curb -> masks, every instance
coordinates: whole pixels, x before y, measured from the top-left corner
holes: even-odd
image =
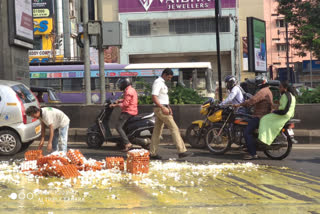
[[[296,129],[294,130],[295,134],[295,139],[298,140],[299,144],[320,144],[320,130],[312,130]],[[86,128],[70,128],[69,131],[69,137],[68,141],[73,142],[86,142],[86,138],[87,130]],[[165,139],[171,140],[171,134],[169,130],[168,129],[164,129],[162,135],[163,139],[167,140]],[[181,136],[185,139],[185,135],[186,129],[180,129]],[[116,136],[118,134],[115,129],[111,129],[112,134]],[[47,135],[48,137],[48,132]]]

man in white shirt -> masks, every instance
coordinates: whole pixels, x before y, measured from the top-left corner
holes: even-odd
[[[228,96],[224,101],[220,103],[220,105],[233,104],[239,104],[244,102],[245,100],[241,89],[240,86],[236,85],[237,81],[235,77],[231,75],[228,75],[225,79],[226,87],[229,91],[230,92]]]
[[[172,110],[169,105],[168,87],[166,86],[165,81],[170,81],[173,76],[172,70],[167,68],[162,73],[161,77],[155,80],[152,87],[152,99],[155,105],[154,109],[155,117],[156,117],[155,121],[155,125],[152,136],[150,150],[150,159],[163,159],[157,153],[159,142],[160,144],[160,138],[164,125],[165,125],[170,129],[174,143],[176,144],[179,158],[181,158],[194,155],[192,153],[188,152],[182,139],[180,133],[179,129],[176,124],[173,118],[172,114]]]
[[[45,130],[47,126],[49,129],[49,138],[47,147],[47,151],[50,152],[55,151],[59,151],[58,144],[60,138],[61,148],[64,153],[67,153],[67,149],[68,131],[70,120],[67,115],[64,114],[61,110],[50,107],[45,107],[40,109],[35,106],[31,106],[26,110],[26,114],[31,117],[38,119],[40,119],[41,123],[41,138],[40,143],[38,149],[42,149],[44,143],[45,137]]]

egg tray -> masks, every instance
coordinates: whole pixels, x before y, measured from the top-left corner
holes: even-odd
[[[84,163],[85,158],[82,153],[78,150],[69,150],[67,153],[68,158],[70,159],[73,164],[78,165],[83,165]]]
[[[118,169],[122,171],[124,171],[124,158],[122,157],[106,157],[106,168],[109,169]]]
[[[25,160],[30,161],[34,160],[38,160],[41,157],[43,157],[42,150],[30,150],[26,152],[25,153]]]
[[[134,174],[144,173],[148,173],[149,171],[149,161],[127,161],[127,172]]]

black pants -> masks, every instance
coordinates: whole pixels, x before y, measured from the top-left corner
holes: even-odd
[[[244,132],[244,136],[245,138],[248,151],[252,156],[256,155],[256,143],[253,134],[256,128],[257,129],[259,127],[259,123],[260,119],[258,118],[254,118],[250,120],[249,119],[248,124]]]
[[[133,116],[125,112],[122,112],[120,115],[116,124],[116,129],[119,134],[121,138],[122,142],[124,145],[130,143],[128,138],[126,134],[123,129],[124,124],[126,123],[128,119],[132,117]]]

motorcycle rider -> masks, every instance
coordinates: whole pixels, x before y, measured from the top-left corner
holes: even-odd
[[[272,112],[272,113],[268,114],[261,118],[259,128],[259,140],[264,143],[268,145],[271,145],[274,140],[279,134],[281,130],[288,120],[289,120],[294,116],[296,101],[296,92],[294,88],[287,83],[289,82],[281,82],[280,85],[279,90],[281,94],[280,103],[279,109]]]
[[[222,102],[221,101],[220,106],[222,106],[228,104],[239,104],[244,102],[245,101],[244,96],[241,89],[239,85],[237,85],[237,81],[236,77],[232,75],[228,75],[225,79],[226,87],[230,93],[229,94],[227,98]]]
[[[268,84],[267,78],[264,76],[257,76],[255,80],[255,82],[256,86],[260,89],[254,96],[244,102],[243,103],[234,105],[236,107],[245,106],[243,107],[248,107],[252,106],[254,107],[253,118],[248,121],[248,125],[244,131],[244,135],[247,147],[249,154],[244,156],[244,159],[247,160],[257,159],[258,157],[256,153],[256,146],[253,135],[253,132],[258,128],[259,124],[260,118],[269,113],[272,111],[273,101],[273,96]]]
[[[110,106],[111,108],[116,107],[120,107],[121,109],[121,113],[116,124],[116,129],[120,136],[124,147],[123,151],[127,151],[131,149],[132,145],[129,140],[124,130],[123,129],[124,124],[128,121],[127,120],[134,116],[138,115],[138,98],[136,90],[131,86],[132,84],[130,79],[128,78],[121,78],[118,84],[120,90],[124,91],[123,98],[116,101],[115,104],[111,104]]]

